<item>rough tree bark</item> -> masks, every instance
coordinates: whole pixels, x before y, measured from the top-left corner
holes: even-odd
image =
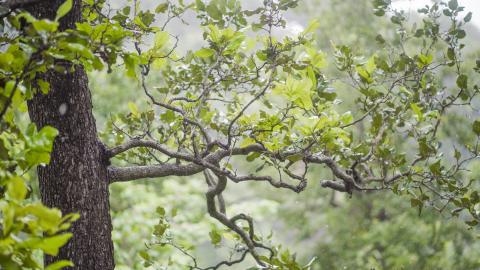
[[[50,71],[45,76],[51,87],[50,92],[46,95],[38,94],[28,102],[29,113],[32,121],[40,128],[46,125],[51,125],[59,130],[59,135],[55,140],[49,166],[38,168],[39,183],[42,200],[45,205],[58,208],[64,213],[78,212],[81,216],[71,229],[73,236],[66,246],[62,248],[58,256],[54,257],[47,256],[44,262],[49,263],[62,259],[72,260],[75,265],[72,269],[96,269],[107,270],[114,269],[113,250],[113,244],[111,238],[112,225],[109,210],[109,196],[106,158],[104,148],[97,138],[97,132],[92,110],[91,94],[88,88],[88,79],[84,70],[80,67],[75,67],[75,71],[65,74]],[[64,0],[53,0],[39,2],[27,8],[36,17],[53,19],[59,6]],[[81,18],[81,0],[74,0],[73,8],[61,21],[61,29],[72,28]],[[67,66],[71,63],[62,63]]]

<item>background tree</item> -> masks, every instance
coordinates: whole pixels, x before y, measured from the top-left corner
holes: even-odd
[[[462,26],[472,17],[457,18],[462,9],[456,1],[433,5],[420,11],[428,16],[419,29],[409,30],[404,13],[389,9],[389,1],[375,1],[376,12],[379,16],[389,12],[400,36],[391,43],[379,35],[376,39],[386,47],[364,61],[347,46],[334,46],[337,67],[358,97],[351,112],[342,111],[334,94],[328,86],[333,83],[324,72],[325,56],[315,46],[313,35],[317,23],[313,23],[296,37],[277,38],[272,30],[286,25],[281,12],[297,5],[296,1],[266,1],[255,10],[243,11],[238,1],[197,1],[192,4],[163,2],[153,10],[144,10],[134,1],[133,6],[114,11],[100,1],[79,2],[51,3],[23,2],[39,19],[19,11],[18,1],[7,2],[7,28],[15,35],[8,38],[6,46],[22,52],[29,47],[31,51],[21,69],[30,71],[29,65],[39,65],[27,78],[22,72],[9,74],[10,91],[5,91],[4,113],[10,107],[17,92],[21,99],[28,99],[31,118],[40,128],[49,123],[60,131],[54,144],[51,164],[39,169],[41,198],[48,206],[56,206],[66,212],[79,211],[81,216],[72,229],[74,237],[58,257],[72,259],[78,269],[91,268],[112,269],[113,261],[107,187],[109,183],[169,176],[187,176],[203,173],[208,188],[205,193],[208,213],[227,228],[226,234],[237,241],[232,258],[218,263],[213,269],[243,261],[248,253],[259,266],[301,269],[294,257],[277,247],[268,245],[255,232],[252,218],[242,213],[227,214],[223,194],[229,182],[265,182],[277,188],[300,192],[305,189],[310,168],[318,164],[333,175],[333,179],[320,181],[323,187],[346,193],[389,189],[398,194],[410,193],[412,205],[421,211],[427,204],[443,212],[452,203],[457,206],[454,214],[466,209],[470,215],[469,226],[478,224],[478,192],[467,187],[465,168],[477,155],[477,144],[469,142],[461,152],[441,149],[438,143],[438,130],[444,118],[453,108],[470,106],[479,88],[468,79],[468,71],[461,66],[462,39],[466,36]],[[129,114],[112,119],[106,142],[117,146],[107,149],[97,140],[85,70],[107,68],[114,69],[117,63],[126,68],[126,74],[139,80],[139,86],[147,97],[150,107],[140,109],[131,102]],[[200,49],[180,56],[175,51],[178,38],[165,31],[170,20],[179,19],[189,9],[194,9],[204,28],[205,45]],[[165,210],[157,208],[160,219],[154,233],[162,245],[176,245],[165,235],[169,225]],[[456,86],[447,86],[437,77],[440,72],[449,72],[456,77]],[[249,172],[235,165],[245,159],[257,168]],[[414,145],[416,152],[408,155],[401,152],[404,141]],[[222,233],[215,229],[209,233],[215,245],[222,241]],[[119,158],[131,166],[109,166],[109,158]],[[444,30],[437,21],[442,14],[450,19],[450,26]],[[155,13],[164,14],[164,24],[154,27]],[[361,124],[367,133],[356,135],[354,127]],[[474,121],[472,135],[478,137],[478,123]],[[190,267],[200,268],[193,257]],[[20,91],[20,84],[29,91]],[[449,153],[453,160],[444,159]],[[147,77],[154,72],[160,75]]]

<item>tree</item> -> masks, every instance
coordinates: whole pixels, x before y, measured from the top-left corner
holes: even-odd
[[[41,153],[52,156],[30,164],[51,163],[37,167],[42,201],[46,206],[59,208],[63,213],[79,212],[80,216],[70,229],[74,237],[58,252],[47,252],[50,245],[31,246],[49,254],[44,261],[71,260],[77,269],[114,269],[108,196],[108,183],[140,179],[203,174],[208,188],[205,194],[208,214],[226,227],[238,243],[235,257],[205,269],[215,269],[240,262],[250,255],[259,266],[286,269],[309,268],[299,264],[289,252],[267,244],[255,234],[253,218],[246,214],[227,214],[223,193],[229,183],[264,182],[276,188],[302,192],[307,186],[310,167],[321,166],[332,174],[334,178],[320,181],[323,187],[350,194],[367,191],[390,190],[397,194],[410,194],[412,206],[420,210],[429,205],[443,211],[454,203],[453,215],[465,210],[470,214],[469,226],[477,226],[479,219],[477,208],[480,199],[464,168],[479,155],[476,142],[450,149],[440,149],[438,130],[447,114],[459,108],[469,108],[479,89],[468,76],[473,72],[462,65],[463,27],[471,18],[471,13],[459,19],[462,9],[455,0],[426,7],[419,12],[425,15],[422,25],[414,29],[407,24],[405,14],[391,9],[388,0],[374,0],[376,15],[392,14],[391,20],[399,35],[391,40],[380,35],[375,39],[384,47],[365,61],[347,46],[335,46],[335,58],[338,71],[344,74],[356,98],[355,107],[348,111],[340,111],[332,83],[323,70],[326,63],[325,55],[316,48],[314,36],[318,23],[314,21],[299,36],[279,38],[274,35],[274,29],[286,26],[281,12],[298,5],[296,0],[265,1],[253,10],[243,10],[239,1],[196,1],[192,4],[165,2],[150,10],[141,9],[137,2],[118,10],[113,10],[103,1],[25,1],[13,0],[3,3],[6,11],[3,17],[5,51],[1,55],[3,108],[0,115],[6,134],[19,134],[21,128],[12,121],[26,99],[30,117],[38,129],[59,130],[52,147],[48,144],[55,134],[50,131]],[[107,133],[108,148],[99,140],[92,112],[87,70],[116,69],[119,64],[127,75],[139,81],[139,87],[148,98],[150,107],[140,109],[133,103],[129,104],[130,114],[114,118]],[[169,21],[181,19],[188,10],[195,11],[204,31],[205,46],[198,50],[181,55],[175,51],[179,38],[166,32]],[[159,208],[160,222],[155,228],[155,235],[166,244],[175,245],[164,237],[169,225],[164,208]],[[457,77],[454,87],[438,79],[439,71]],[[256,165],[255,172],[246,172],[236,166],[243,159]],[[6,189],[12,194],[22,180],[12,180],[9,174]],[[400,151],[403,143],[411,144],[417,154],[408,156]],[[214,229],[210,234],[214,245],[222,240],[222,235]],[[478,140],[480,122],[474,121],[471,134]],[[8,263],[18,262],[18,254],[7,252]],[[442,15],[451,21],[445,30],[438,21]],[[366,135],[356,133],[355,125],[364,125]],[[202,269],[193,257],[190,268]],[[155,24],[156,14],[160,14],[164,22]],[[3,234],[13,242],[17,241],[8,231]],[[8,152],[6,160],[18,158]],[[12,197],[23,201],[25,195]],[[66,241],[54,243],[57,248]],[[27,265],[22,260],[17,267]]]

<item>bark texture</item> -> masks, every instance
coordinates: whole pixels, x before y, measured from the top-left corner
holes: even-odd
[[[71,260],[76,266],[70,269],[88,270],[93,269],[114,270],[113,247],[111,236],[112,227],[109,209],[109,197],[106,158],[106,154],[102,145],[98,140],[95,122],[92,112],[91,94],[88,88],[88,79],[84,70],[80,67],[75,67],[75,71],[65,74],[50,71],[45,76],[51,87],[47,95],[38,94],[28,102],[29,112],[32,121],[40,128],[46,125],[51,125],[59,130],[59,134],[55,141],[49,166],[38,168],[38,173],[41,196],[44,204],[50,207],[57,207],[64,213],[78,212],[82,217],[75,222],[71,230],[73,236],[66,246],[62,248],[58,256],[54,257],[47,256],[44,262],[49,263],[63,259]],[[28,8],[31,13],[37,17],[53,19],[58,7],[64,0],[43,1]],[[61,29],[72,28],[81,18],[81,0],[74,0],[73,9],[61,21]],[[62,63],[67,66],[71,63]]]

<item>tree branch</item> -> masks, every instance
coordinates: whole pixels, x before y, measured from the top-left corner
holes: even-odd
[[[160,165],[140,166],[116,167],[112,166],[108,168],[109,183],[130,181],[139,179],[148,178],[152,178],[170,176],[187,176],[196,174],[204,170],[204,167],[196,164],[188,164],[184,165],[172,164],[164,164]]]
[[[322,181],[321,182],[321,186],[325,188],[329,188],[340,192],[347,192],[347,190],[344,184],[335,181],[329,180],[324,180]]]

